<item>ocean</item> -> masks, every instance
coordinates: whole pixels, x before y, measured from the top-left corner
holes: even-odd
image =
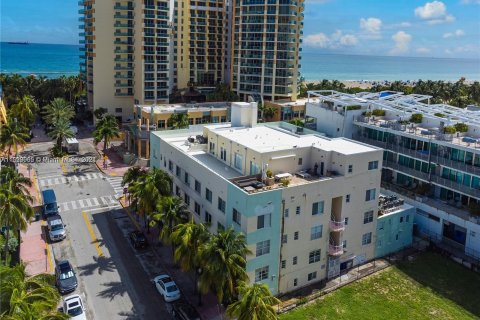
[[[324,79],[351,80],[386,80],[390,81],[397,80],[438,80],[455,81],[464,76],[468,80],[480,80],[480,60],[472,59],[402,57],[348,55],[311,53],[303,52],[301,61],[301,73],[304,78],[311,81]],[[45,76],[51,78],[58,77],[62,75],[77,75],[79,71],[80,53],[78,45],[39,44],[17,45],[0,42],[0,73],[18,73],[24,76],[32,74]]]

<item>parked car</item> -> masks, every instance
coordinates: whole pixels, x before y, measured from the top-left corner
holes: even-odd
[[[57,264],[55,269],[56,285],[58,289],[61,294],[65,294],[73,291],[77,288],[78,284],[76,276],[72,266],[67,260],[63,260]]]
[[[183,301],[180,301],[173,304],[173,311],[172,309],[174,319],[181,320],[201,320],[200,316],[196,310],[193,306]]]
[[[145,248],[148,244],[147,240],[144,234],[140,231],[134,231],[129,234],[130,241],[133,247],[137,249],[140,248]]]
[[[59,241],[65,239],[66,235],[66,231],[65,226],[62,219],[59,215],[53,215],[55,216],[48,217],[47,220],[47,226],[49,238],[52,241]]]
[[[87,320],[86,315],[85,313],[86,309],[80,296],[81,295],[72,295],[70,296],[65,298],[63,302],[63,312],[69,315],[70,319],[77,320]]]
[[[54,215],[58,214],[58,207],[55,193],[53,189],[47,189],[42,191],[43,205],[43,212],[46,217],[51,216],[49,215]]]
[[[153,279],[153,281],[158,291],[163,297],[166,302],[171,302],[180,299],[181,294],[177,286],[173,280],[167,275],[159,275]]]

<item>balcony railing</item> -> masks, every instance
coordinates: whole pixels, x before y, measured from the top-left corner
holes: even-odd
[[[329,244],[328,253],[329,255],[334,256],[339,256],[343,254],[344,253],[343,246],[341,245],[337,245]]]
[[[331,219],[330,222],[330,230],[336,232],[343,231],[345,228],[345,220],[340,221],[336,221],[333,219]]]

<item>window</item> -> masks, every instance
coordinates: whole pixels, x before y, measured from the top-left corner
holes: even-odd
[[[309,264],[311,264],[320,261],[321,251],[320,249],[312,251],[309,254]]]
[[[206,195],[205,193],[206,200],[210,202],[211,204],[212,202],[212,191],[210,189],[206,188]]]
[[[321,202],[316,202],[312,204],[312,215],[323,214],[324,212],[324,201],[319,201]]]
[[[201,193],[201,183],[197,180],[195,180],[195,191],[199,193]]]
[[[234,156],[234,167],[239,170],[242,170],[243,158],[241,154],[237,153],[235,153]]]
[[[370,201],[375,199],[375,197],[376,189],[374,188],[375,189],[370,189],[366,191],[365,201]]]
[[[181,176],[181,168],[178,166],[176,166],[176,176],[179,177]]]
[[[115,112],[118,113],[122,113],[122,108],[115,108]]]
[[[180,197],[181,195],[180,189],[177,185],[175,188],[175,192],[176,196]]]
[[[282,260],[281,263],[281,268],[284,269],[286,268],[286,260]]]
[[[297,230],[294,234],[294,240],[298,240],[299,238],[299,233]]]
[[[401,216],[400,219],[400,223],[403,223],[403,216]]]
[[[220,232],[225,230],[225,229],[224,225],[219,222],[217,222],[217,232]]]
[[[371,243],[371,239],[372,233],[370,232],[365,234],[362,237],[362,245],[366,245]]]
[[[186,193],[185,192],[184,199],[186,204],[189,205],[190,205],[190,198],[188,194]]]
[[[301,211],[301,207],[299,206],[297,206],[296,209],[296,215],[300,215]]]
[[[397,233],[396,238],[397,242],[399,237]]]
[[[226,149],[222,147],[220,149],[220,156],[221,160],[226,161]]]
[[[378,169],[378,161],[370,161],[368,164],[368,170],[373,170]]]
[[[201,209],[200,204],[199,204],[196,202],[194,202],[194,210],[197,215],[200,215],[201,211]]]
[[[370,223],[373,221],[373,210],[371,210],[369,211],[364,213],[364,219],[363,223],[365,224]]]
[[[261,241],[256,244],[256,257],[271,253],[270,252],[270,240],[264,240],[266,241]]]
[[[298,280],[296,277],[293,282],[293,285],[296,286],[298,285]]]
[[[190,181],[188,172],[185,172],[184,175],[184,180],[185,184],[189,185],[188,186],[190,185]]]
[[[321,226],[315,226],[311,228],[311,235],[310,239],[313,240],[318,239],[322,237],[322,233],[323,225],[319,225]]]
[[[353,165],[349,165],[348,168],[348,173],[352,173],[353,171]]]
[[[233,209],[233,221],[239,225],[241,225],[241,216],[240,212],[238,212],[234,207]]]
[[[406,222],[409,222],[409,215],[406,215]]]
[[[225,210],[226,204],[224,200],[222,198],[218,197],[218,210],[219,210],[224,213],[225,213]]]
[[[308,274],[308,281],[310,281],[316,279],[317,275],[317,272],[316,271]]]
[[[282,234],[282,243],[285,244],[287,243],[288,239],[288,235],[284,234],[283,236]]]
[[[258,282],[267,279],[269,275],[269,266],[266,266],[255,270],[255,282]]]
[[[286,208],[284,210],[284,216],[287,217],[289,216],[289,210],[290,209]]]
[[[261,215],[257,217],[257,229],[261,229],[270,227],[271,225],[271,214],[264,214],[266,215]]]
[[[344,249],[346,249],[347,245],[347,240],[343,240],[342,243],[343,250]]]
[[[345,217],[344,222],[345,225],[348,225],[348,217]]]
[[[173,164],[171,160],[170,161],[169,159],[168,164],[169,171],[173,172]]]
[[[350,194],[347,194],[346,197],[346,203],[349,203],[350,201]]]
[[[215,143],[211,142],[209,144],[209,152],[213,154],[215,154]]]
[[[205,222],[209,225],[211,225],[212,218],[211,214],[207,211],[205,211]]]
[[[298,259],[296,255],[294,258],[293,256],[292,263],[293,265],[297,265]]]
[[[298,160],[298,165],[302,165],[303,161],[302,157],[301,159],[300,157]]]

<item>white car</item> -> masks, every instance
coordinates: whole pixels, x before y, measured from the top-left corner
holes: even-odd
[[[85,312],[86,309],[80,296],[81,295],[72,295],[67,297],[66,297],[63,302],[63,312],[69,315],[71,320],[87,320]]]
[[[171,302],[180,299],[180,292],[177,286],[173,280],[167,275],[159,275],[153,279],[153,283],[154,283],[158,291],[163,297],[166,302]]]

